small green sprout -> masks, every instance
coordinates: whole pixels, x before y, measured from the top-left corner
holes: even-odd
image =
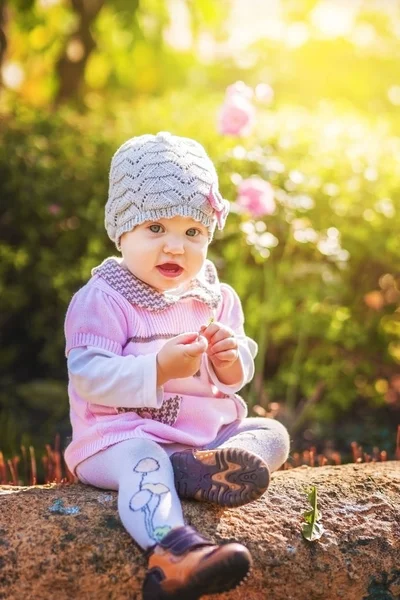
[[[309,541],[315,541],[321,538],[324,532],[324,526],[319,522],[322,517],[322,513],[318,511],[317,504],[317,490],[315,486],[312,486],[308,491],[308,499],[311,505],[311,510],[306,511],[303,515],[305,521],[302,525],[302,534],[305,539]]]

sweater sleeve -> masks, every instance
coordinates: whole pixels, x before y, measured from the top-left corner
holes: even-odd
[[[216,320],[230,327],[235,333],[238,344],[239,357],[242,365],[243,375],[242,379],[236,383],[229,386],[219,381],[209,357],[206,358],[206,367],[210,378],[213,384],[222,392],[230,395],[237,392],[249,382],[251,381],[254,375],[254,359],[257,353],[258,347],[255,341],[246,336],[244,329],[244,316],[240,300],[237,294],[232,287],[227,284],[221,284],[221,289],[223,298],[218,312],[216,316]]]
[[[163,401],[163,387],[156,388],[156,382],[157,376],[155,355],[146,355],[135,357],[131,355],[120,357],[106,350],[93,347],[80,347],[70,350],[68,357],[68,369],[70,381],[80,396],[89,403],[94,403],[106,406],[117,407],[137,408],[141,407],[160,408]]]
[[[88,284],[75,294],[68,309],[65,324],[66,350],[70,380],[81,397],[88,402],[109,406],[128,407],[144,407],[159,408],[162,402],[163,388],[157,388],[156,353],[137,357],[131,355],[123,356],[123,351],[128,339],[128,327],[125,313],[118,299],[95,285]]]
[[[124,311],[116,298],[90,282],[77,292],[72,299],[67,312],[65,323],[66,351],[67,357],[70,350],[77,347],[90,346],[109,351],[115,354],[122,355],[123,348],[128,341],[128,327]]]

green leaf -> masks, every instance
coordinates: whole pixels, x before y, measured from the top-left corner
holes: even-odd
[[[310,503],[312,508],[304,512],[303,516],[305,521],[302,526],[302,534],[304,538],[308,541],[315,541],[321,538],[324,532],[323,524],[319,522],[322,517],[322,513],[318,511],[317,504],[317,490],[315,486],[312,486],[308,493],[308,499]]]
[[[304,523],[302,529],[302,534],[304,538],[308,541],[315,541],[321,538],[324,532],[324,528],[322,524],[316,522],[314,523]]]

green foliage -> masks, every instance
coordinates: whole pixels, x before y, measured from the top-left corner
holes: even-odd
[[[90,268],[104,253],[107,241],[97,242],[103,229],[103,216],[99,208],[106,194],[106,176],[111,148],[102,139],[94,141],[88,134],[80,136],[78,126],[69,121],[25,114],[18,115],[16,122],[3,126],[1,134],[0,183],[1,210],[0,279],[1,292],[0,327],[2,331],[2,342],[0,350],[1,376],[0,391],[3,419],[15,421],[19,435],[12,435],[9,425],[1,435],[6,450],[15,446],[22,431],[34,435],[34,441],[49,442],[49,435],[60,428],[67,429],[59,423],[67,415],[66,375],[63,357],[63,320],[66,306],[73,292],[90,273]]]
[[[185,49],[168,41],[167,31],[173,20],[165,0],[131,4],[122,0],[105,3],[90,28],[95,44],[84,68],[83,86],[78,87],[80,114],[68,107],[53,109],[58,87],[57,63],[64,52],[79,56],[79,44],[70,46],[79,18],[70,2],[9,1],[10,16],[7,33],[10,42],[4,65],[12,67],[1,90],[0,107],[5,116],[0,123],[0,443],[6,453],[16,452],[20,443],[41,447],[59,431],[64,439],[69,432],[63,330],[64,314],[73,293],[87,280],[93,267],[115,250],[103,228],[109,161],[119,144],[132,135],[166,130],[197,139],[205,145],[216,164],[223,194],[234,202],[238,180],[257,174],[273,184],[277,209],[270,217],[255,219],[233,210],[223,235],[218,234],[209,251],[223,279],[233,285],[243,300],[247,332],[258,341],[257,376],[244,394],[251,405],[277,416],[288,425],[297,447],[329,441],[343,449],[353,439],[392,451],[400,401],[400,318],[399,165],[400,97],[396,58],[399,45],[400,8],[373,8],[369,2],[358,3],[350,30],[335,34],[336,16],[328,22],[330,33],[319,26],[316,15],[323,4],[315,0],[281,2],[281,27],[262,26],[266,33],[243,48],[225,49],[229,31],[230,1],[186,2],[190,43]],[[276,104],[270,110],[259,107],[255,134],[239,140],[218,135],[215,122],[225,87],[239,78],[254,86],[262,80],[274,86]],[[205,57],[197,48],[209,37],[216,54]]]
[[[395,223],[399,223],[400,200],[394,174],[399,172],[393,149],[399,142],[354,115],[310,114],[283,110],[266,115],[255,139],[233,149],[222,158],[219,167],[228,197],[236,197],[231,174],[239,173],[244,177],[257,174],[271,182],[275,186],[278,208],[275,214],[262,220],[248,221],[248,216],[231,217],[217,252],[223,273],[232,283],[244,300],[247,318],[247,331],[260,341],[261,350],[258,356],[258,369],[266,374],[266,400],[285,403],[286,418],[295,433],[311,414],[317,428],[344,413],[360,398],[370,407],[382,404],[390,397],[389,390],[396,385],[399,360],[399,282],[397,268],[400,257],[400,246]],[[323,402],[309,402],[322,383],[324,388]],[[253,402],[259,401],[262,390],[256,383],[250,391]],[[300,397],[307,402],[300,415],[297,410]]]
[[[131,108],[119,104],[100,115],[79,117],[66,109],[51,117],[41,112],[19,110],[1,127],[0,166],[1,227],[0,262],[0,326],[4,335],[0,351],[1,372],[2,450],[14,450],[23,431],[38,445],[51,440],[56,430],[68,432],[63,326],[65,311],[73,293],[89,278],[91,269],[115,250],[105,233],[103,223],[109,161],[118,144],[131,135],[166,129],[197,138],[208,148],[220,174],[222,192],[233,201],[236,196],[235,178],[257,174],[272,182],[278,204],[275,215],[253,221],[247,215],[231,212],[224,234],[218,234],[209,251],[223,278],[234,286],[243,300],[248,334],[260,342],[257,370],[264,378],[257,377],[245,394],[250,403],[267,407],[273,402],[281,404],[281,417],[296,435],[307,427],[312,440],[340,438],[331,428],[342,419],[373,410],[389,423],[396,405],[387,403],[396,396],[400,344],[397,267],[400,257],[400,248],[395,222],[400,209],[396,180],[396,141],[354,115],[342,115],[332,132],[332,114],[313,114],[291,110],[265,111],[256,136],[239,144],[218,135],[214,129],[201,127],[205,114],[211,123],[218,107],[215,97],[199,102],[196,114],[191,113],[191,95],[175,94]],[[395,433],[386,427],[384,436],[370,441],[389,450]]]
[[[311,509],[304,512],[303,516],[305,521],[302,526],[302,536],[308,541],[315,541],[321,538],[324,532],[324,527],[320,522],[322,515],[317,506],[317,488],[313,485],[308,493],[307,497],[311,505]]]

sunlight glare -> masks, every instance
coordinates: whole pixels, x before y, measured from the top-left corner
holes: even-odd
[[[320,32],[324,36],[328,38],[334,38],[347,35],[352,31],[355,15],[359,7],[359,1],[354,0],[350,3],[346,1],[321,0],[314,9],[311,14],[311,20],[314,25]]]
[[[24,82],[25,78],[25,74],[23,69],[21,65],[15,62],[10,62],[4,64],[1,71],[2,78],[4,85],[10,89],[14,90],[18,90]]]

